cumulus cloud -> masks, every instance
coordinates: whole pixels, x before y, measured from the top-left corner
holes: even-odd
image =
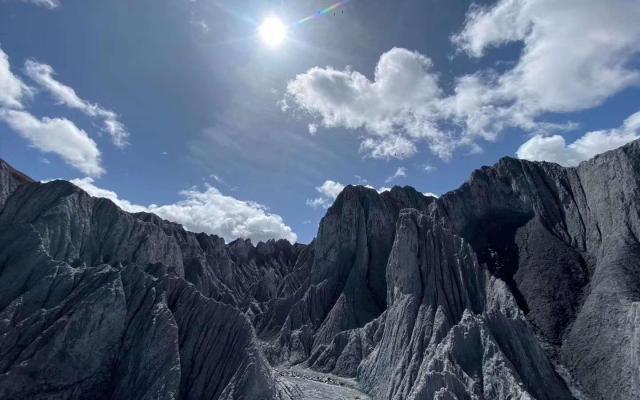
[[[125,147],[128,143],[129,132],[126,129],[123,123],[119,121],[118,116],[115,112],[106,109],[96,104],[91,103],[79,97],[74,89],[56,80],[54,76],[55,72],[51,66],[32,60],[25,61],[25,73],[32,79],[51,94],[59,103],[71,108],[76,109],[91,117],[103,119],[103,130],[109,134],[114,144],[119,147]]]
[[[182,224],[186,229],[195,232],[205,232],[223,237],[227,242],[239,238],[249,238],[256,242],[284,238],[293,243],[297,240],[297,235],[285,223],[280,215],[269,213],[266,207],[255,202],[239,200],[233,197],[224,195],[216,187],[206,186],[203,190],[191,189],[180,192],[184,199],[172,204],[141,206],[120,198],[115,192],[98,187],[92,178],[70,180],[75,184],[94,197],[103,197],[109,199],[126,211],[133,212],[151,212],[165,219]]]
[[[345,185],[335,181],[331,180],[327,180],[321,185],[315,188],[321,195],[321,197],[306,200],[306,204],[311,207],[316,208],[328,208],[330,205],[344,189]]]
[[[500,73],[492,69],[485,69],[457,77],[450,92],[444,91],[429,58],[414,51],[396,47],[381,55],[371,79],[351,68],[315,67],[288,82],[285,102],[308,114],[319,124],[328,128],[340,127],[364,132],[360,150],[375,158],[408,158],[416,153],[418,144],[424,142],[431,152],[446,160],[459,148],[468,148],[472,153],[480,151],[479,140],[495,141],[501,132],[509,128],[519,128],[532,133],[550,134],[575,129],[576,125],[570,121],[562,123],[551,123],[541,120],[546,113],[565,113],[596,107],[618,91],[640,84],[638,61],[640,51],[640,3],[623,0],[567,0],[560,3],[552,0],[500,0],[489,7],[470,7],[463,29],[451,38],[459,50],[475,58],[483,57],[488,49],[513,42],[523,43],[522,52],[512,68]]]
[[[21,0],[22,2],[27,3],[33,4],[39,6],[40,6],[51,9],[58,8],[56,7],[60,6],[60,1],[58,0]]]
[[[391,158],[404,159],[414,155],[417,151],[415,144],[410,140],[401,136],[392,136],[381,138],[366,138],[361,142],[360,149],[363,152],[374,158],[381,159],[389,159]]]
[[[390,176],[385,179],[385,183],[389,183],[398,178],[407,176],[407,169],[404,167],[398,167],[394,173]]]
[[[430,59],[416,52],[400,48],[393,48],[381,56],[375,69],[373,80],[352,69],[338,70],[331,67],[321,68],[315,67],[291,80],[287,86],[287,98],[301,109],[318,118],[320,123],[326,127],[343,127],[351,129],[364,128],[371,136],[363,141],[361,149],[376,158],[404,158],[415,153],[414,141],[418,138],[427,138],[434,151],[439,151],[440,143],[448,141],[445,135],[430,123],[433,112],[427,105],[442,94],[438,85],[437,76],[432,70],[432,63]]]
[[[63,118],[46,118],[39,119],[27,112],[18,110],[0,109],[0,119],[20,135],[30,142],[31,146],[45,153],[53,153],[58,155],[66,162],[89,176],[100,176],[105,172],[101,165],[101,154],[95,142],[89,137],[85,131],[79,128],[72,122]]]
[[[563,137],[559,135],[548,136],[536,135],[521,145],[516,153],[519,158],[529,160],[554,162],[566,166],[576,166],[581,162],[589,159],[598,154],[621,146],[640,137],[640,112],[637,112],[626,119],[620,127],[615,129],[589,132],[568,145]]]
[[[339,194],[341,193],[345,186],[338,182],[330,180],[326,180],[322,185],[316,188],[318,192],[332,199],[336,199]]]
[[[18,109],[23,107],[23,101],[31,96],[32,90],[11,72],[10,64],[8,55],[0,48],[0,107],[5,107]]]
[[[95,185],[95,180],[89,176],[84,178],[71,179],[70,182],[81,188],[93,197],[99,197],[109,199],[125,211],[133,213],[140,212],[148,212],[148,207],[143,206],[132,203],[124,199],[120,199],[117,193],[113,191],[101,188]]]
[[[549,0],[501,0],[489,8],[475,8],[468,14],[466,26],[453,40],[469,54],[480,58],[488,48],[516,41],[524,43],[523,52],[516,66],[497,80],[497,96],[516,101],[525,112],[536,113],[547,111],[564,112],[579,110],[598,105],[608,97],[626,87],[640,83],[640,72],[632,62],[640,52],[640,3],[623,0],[567,0],[560,2]]]

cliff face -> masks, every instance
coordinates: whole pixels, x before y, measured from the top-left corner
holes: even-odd
[[[14,169],[3,160],[0,158],[0,209],[2,208],[6,200],[13,191],[20,185],[24,183],[33,182],[33,180],[20,172]]]
[[[533,326],[546,340],[554,345],[555,357],[568,366],[588,394],[596,398],[635,398],[640,396],[638,324],[637,315],[640,286],[639,238],[640,176],[640,143],[634,142],[619,149],[600,155],[576,168],[565,169],[553,164],[527,162],[509,159],[502,160],[495,168],[478,171],[462,188],[443,197],[439,204],[448,221],[472,243],[491,271],[498,271],[515,293]],[[486,231],[487,219],[499,227],[507,220],[511,229]]]
[[[361,187],[347,186],[321,221],[316,240],[309,246],[272,241],[256,245],[240,240],[227,244],[215,236],[191,233],[152,214],[127,214],[107,200],[93,198],[67,182],[36,183],[0,162],[0,398],[170,398],[253,399],[300,398],[300,393],[273,374],[272,365],[292,365],[354,378],[374,399],[564,399],[577,398],[628,399],[640,397],[640,235],[640,142],[635,142],[572,168],[505,158],[493,167],[478,169],[462,187],[435,200],[407,187],[380,193]]]
[[[375,190],[362,187],[347,186],[321,221],[317,237],[314,243],[314,256],[307,285],[292,296],[290,309],[284,310],[287,314],[276,342],[277,359],[285,359],[291,362],[304,361],[314,352],[331,341],[334,336],[345,330],[360,327],[379,316],[386,307],[386,265],[395,234],[395,226],[400,210],[408,207],[425,209],[434,198],[427,198],[410,188],[397,188],[379,195]]]
[[[148,214],[127,214],[107,200],[92,198],[69,182],[55,181],[44,184],[28,182],[18,186],[8,197],[0,214],[0,281],[3,285],[0,294],[0,398],[22,399],[45,398],[166,398],[203,399],[280,397],[271,370],[259,349],[250,321],[243,313],[243,308],[278,294],[269,282],[288,274],[304,247],[283,242],[267,242],[255,247],[246,242],[234,242],[227,246],[217,237],[186,232],[181,227]]]

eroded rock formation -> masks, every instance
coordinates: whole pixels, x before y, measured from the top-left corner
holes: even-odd
[[[506,158],[494,166],[478,169],[462,187],[435,200],[407,187],[380,193],[363,187],[347,186],[321,221],[317,238],[308,246],[276,240],[255,245],[241,239],[228,244],[216,236],[192,233],[150,214],[123,212],[108,200],[92,198],[68,182],[37,183],[0,161],[0,398],[209,399],[299,399],[302,392],[281,380],[271,367],[294,365],[354,379],[373,399],[630,399],[640,397],[640,142],[634,142],[572,168]]]

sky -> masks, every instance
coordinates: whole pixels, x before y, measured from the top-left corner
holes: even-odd
[[[37,180],[68,179],[95,196],[108,197],[129,212],[148,211],[184,225],[189,230],[220,235],[228,242],[239,237],[255,241],[280,238],[307,243],[316,235],[319,220],[346,184],[362,184],[382,192],[395,185],[409,185],[424,193],[437,196],[459,187],[477,167],[493,164],[505,156],[548,161],[570,166],[640,137],[640,1],[634,0],[509,0],[467,2],[446,0],[257,1],[163,0],[0,0],[0,157]]]

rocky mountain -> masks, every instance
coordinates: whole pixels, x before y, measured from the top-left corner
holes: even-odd
[[[347,186],[322,218],[316,239],[308,246],[276,240],[258,244],[240,239],[228,244],[216,236],[193,233],[149,213],[128,214],[106,199],[93,198],[66,181],[35,182],[0,160],[0,399],[308,399],[313,398],[436,399],[640,399],[640,142],[634,142],[571,168],[507,158],[474,172],[467,183],[437,199],[425,196],[406,186],[381,193],[359,186]]]

